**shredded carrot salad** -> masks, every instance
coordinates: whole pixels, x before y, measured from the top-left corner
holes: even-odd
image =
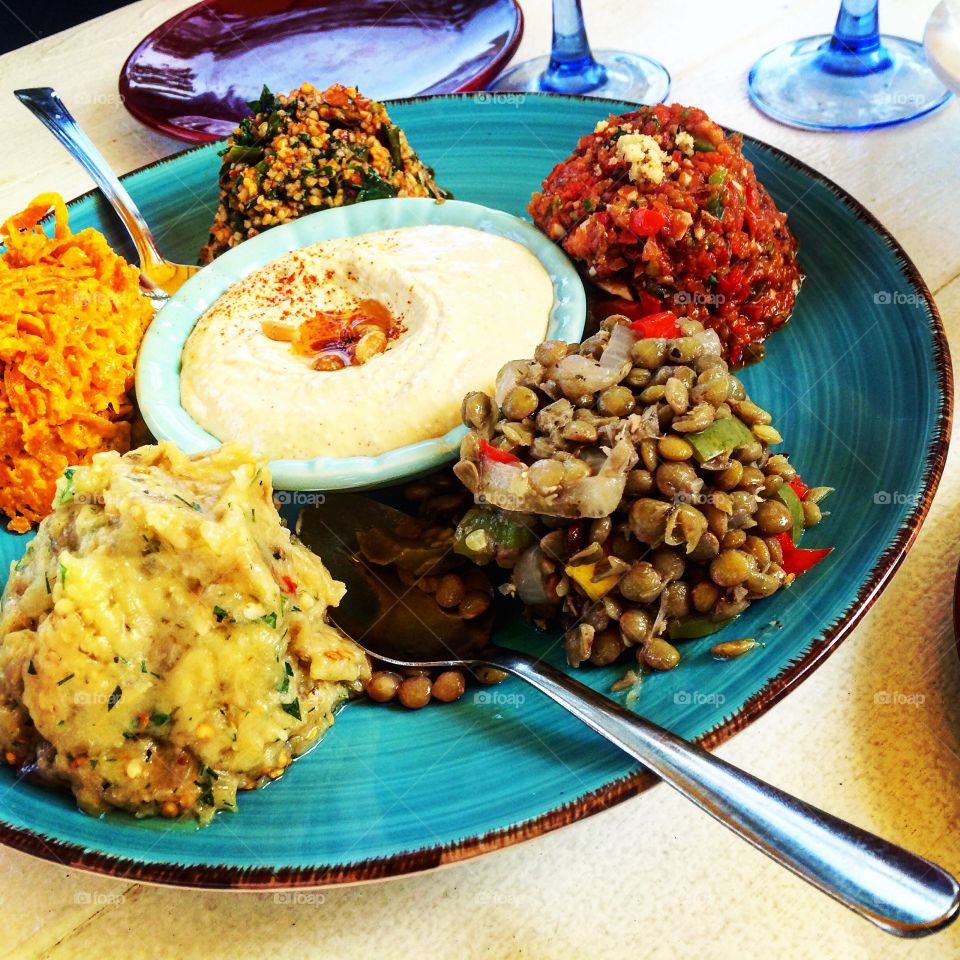
[[[38,195],[25,210],[5,221],[0,231],[7,250],[0,256],[0,508],[7,515],[10,531],[25,532],[50,512],[57,479],[68,466],[89,463],[94,454],[109,449],[125,452],[130,446],[129,398],[137,352],[154,310],[150,301],[139,294],[139,271],[110,249],[103,235],[92,228],[71,234],[65,202],[57,193]],[[52,208],[54,212],[54,237],[48,238],[38,224]]]

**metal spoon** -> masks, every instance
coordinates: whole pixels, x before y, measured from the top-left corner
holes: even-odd
[[[110,169],[104,158],[77,123],[53,88],[42,87],[17,90],[13,93],[54,135],[91,176],[124,224],[138,252],[141,270],[141,287],[146,295],[162,300],[174,293],[201,267],[176,263],[163,257],[144,218],[127,191]]]
[[[297,524],[298,536],[323,559],[333,576],[347,584],[346,598],[330,614],[336,624],[374,657],[400,666],[437,667],[489,666],[509,672],[533,685],[764,853],[887,932],[902,937],[920,937],[944,928],[956,917],[960,903],[960,887],[954,877],[936,864],[784,793],[647,720],[546,663],[527,654],[495,646],[490,635],[492,616],[484,623],[464,621],[442,610],[428,595],[405,586],[384,567],[374,567],[358,558],[357,531],[396,529],[408,516],[367,498],[348,494],[327,494],[324,503],[304,509]]]

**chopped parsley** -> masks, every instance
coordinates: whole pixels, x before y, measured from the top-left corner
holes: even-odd
[[[51,594],[51,587],[49,577],[45,572],[44,576],[46,591],[47,595]]]
[[[356,198],[356,202],[362,202],[370,200],[390,198],[397,196],[397,189],[373,171],[359,168],[354,168],[361,174],[361,183]]]
[[[155,726],[162,726],[169,722],[171,715],[160,711],[152,710],[150,716],[150,723]]]
[[[285,712],[299,721],[302,720],[299,699],[296,698],[288,703],[281,703],[281,707]]]
[[[65,585],[66,578],[67,574],[67,569],[62,561],[58,563],[58,567],[59,577],[61,585]]]
[[[75,468],[69,467],[64,470],[62,475],[65,481],[56,498],[55,505],[60,505],[65,503],[73,497],[75,492],[74,487],[74,482]]]
[[[220,606],[214,606],[213,613],[218,623],[222,622],[226,619],[229,619],[229,613]]]
[[[107,711],[110,712],[116,705],[122,697],[122,689],[120,685],[117,685],[107,701]]]
[[[270,113],[278,109],[279,105],[273,93],[269,90],[268,86],[264,83],[258,100],[248,101],[247,105],[254,114],[259,114]]]
[[[93,758],[89,761],[92,769],[95,769],[98,763],[98,759],[97,758]]]
[[[274,629],[276,629],[278,616],[276,612],[271,613],[263,616],[260,619],[269,626]]]
[[[191,502],[177,494],[174,494],[174,498],[180,501],[195,511],[200,512],[201,510],[201,506],[197,501]]]

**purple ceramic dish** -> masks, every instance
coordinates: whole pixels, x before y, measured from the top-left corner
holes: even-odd
[[[265,82],[275,92],[287,92],[306,80],[321,89],[334,82],[358,86],[366,96],[379,100],[438,93],[480,90],[501,71],[514,53],[522,35],[523,17],[516,0],[454,0],[440,5],[433,0],[357,0],[348,4],[338,0],[203,0],[159,26],[134,49],[122,68],[118,86],[126,108],[142,123],[166,135],[190,142],[207,142],[228,136],[241,118],[249,113],[246,101],[256,99]]]

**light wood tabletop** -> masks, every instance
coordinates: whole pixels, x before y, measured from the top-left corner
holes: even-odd
[[[0,848],[0,955],[19,957],[171,958],[330,957],[729,958],[768,956],[799,958],[955,957],[960,954],[960,925],[922,942],[895,942],[784,871],[663,786],[597,816],[520,846],[429,874],[359,887],[296,894],[196,892],[145,886],[78,872]],[[960,872],[960,671],[951,622],[952,585],[960,550],[960,448],[956,445],[920,537],[890,586],[839,650],[787,699],[719,750],[720,755],[778,786]],[[960,355],[960,107],[953,101],[936,114],[903,126],[860,134],[806,133],[777,125],[752,108],[746,94],[746,72],[757,56],[778,42],[831,29],[838,0],[772,1],[587,0],[585,13],[594,46],[620,46],[652,54],[667,64],[674,78],[671,99],[702,107],[720,122],[783,148],[838,182],[872,211],[904,246],[937,298],[956,357]],[[182,0],[141,0],[121,10],[0,57],[0,214],[6,216],[46,189],[72,197],[92,187],[86,175],[10,94],[18,86],[55,86],[118,173],[183,149],[183,144],[146,130],[127,113],[117,95],[117,76],[127,54],[148,31],[188,4]],[[918,38],[935,0],[883,0],[882,28]],[[527,27],[517,60],[546,51],[550,40],[549,0],[523,0]]]

